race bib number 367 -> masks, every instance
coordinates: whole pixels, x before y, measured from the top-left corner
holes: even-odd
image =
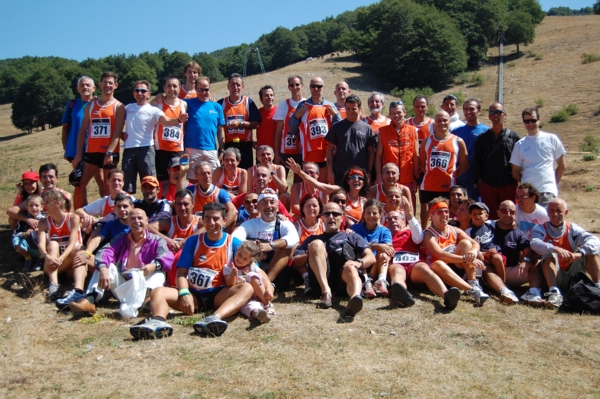
[[[213,287],[213,282],[214,278],[218,275],[218,272],[214,270],[206,268],[201,268],[193,267],[189,269],[187,278],[191,287],[196,290],[200,291],[209,289]]]
[[[111,137],[111,129],[110,118],[91,118],[91,138],[107,138]]]

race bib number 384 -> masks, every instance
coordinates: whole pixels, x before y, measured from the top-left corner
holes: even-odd
[[[178,143],[180,142],[181,134],[181,125],[177,125],[179,126],[174,126],[169,127],[164,125],[162,137],[164,141],[170,141]]]
[[[214,278],[218,275],[217,271],[210,269],[204,268],[193,267],[189,269],[187,278],[191,287],[195,290],[200,291],[209,289],[213,287],[213,282]]]
[[[110,118],[91,118],[91,138],[107,138],[111,137],[111,129]]]

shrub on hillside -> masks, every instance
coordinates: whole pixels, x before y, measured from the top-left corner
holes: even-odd
[[[538,108],[540,108],[544,106],[544,99],[540,98],[539,98],[535,100],[535,103]]]
[[[579,112],[579,109],[577,105],[575,104],[568,104],[564,109],[570,116],[575,115]]]
[[[600,60],[600,55],[591,53],[584,53],[583,55],[583,59],[582,63],[585,64],[598,61]]]
[[[478,73],[474,73],[476,74],[473,74],[470,80],[470,83],[474,86],[481,86],[485,84],[485,78],[482,74]]]
[[[543,60],[544,56],[543,58],[543,54],[535,54],[534,59],[536,61]]]
[[[591,152],[600,153],[600,147],[598,143],[598,138],[592,134],[590,133],[584,137],[583,142],[579,147],[581,151],[586,152]]]
[[[429,108],[427,114],[429,117],[432,111],[435,116],[435,107],[431,103],[431,99],[435,93],[430,87],[423,88],[408,88],[401,90],[395,88],[391,91],[391,95],[400,98],[403,102],[407,112],[406,118],[414,116],[413,102],[415,97],[418,95],[422,95],[428,97]]]
[[[569,120],[569,115],[564,109],[554,113],[551,117],[550,122],[553,123],[560,123],[565,122]]]
[[[516,63],[514,62],[510,62],[506,64],[507,68],[511,68],[516,66]]]

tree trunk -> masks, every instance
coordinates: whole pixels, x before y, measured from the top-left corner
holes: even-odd
[[[521,53],[520,52],[520,50],[519,43],[515,44],[517,45],[517,54]]]

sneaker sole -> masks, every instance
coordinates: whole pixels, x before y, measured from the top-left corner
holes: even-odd
[[[501,296],[500,298],[500,302],[504,304],[509,306],[511,305],[515,305],[518,301],[518,300],[516,301],[513,299],[509,297],[505,296]]]
[[[414,305],[415,301],[405,287],[398,283],[396,283],[391,286],[390,291],[390,298],[405,307],[409,307]]]
[[[475,299],[475,302],[478,307],[482,307],[489,297],[489,296],[485,297],[479,297],[479,300]]]
[[[269,316],[267,311],[264,309],[260,309],[255,318],[264,324],[269,323],[271,320],[270,316]]]
[[[361,311],[363,307],[363,301],[361,297],[357,296],[355,296],[349,300],[345,313],[346,318],[347,317],[354,317],[357,313]]]
[[[150,330],[150,329],[139,326],[134,326],[130,328],[130,334],[136,339],[159,339],[171,336],[173,332],[173,329],[169,327],[161,327],[154,330]]]
[[[88,315],[92,315],[96,313],[96,310],[86,310],[80,307],[77,302],[72,302],[68,304],[68,306],[73,312],[78,313],[83,313]]]
[[[559,306],[558,306],[548,301],[547,301],[545,305],[546,305],[547,308],[551,310],[555,310],[561,307]]]
[[[212,321],[207,323],[204,329],[203,329],[205,333],[210,334],[215,336],[219,336],[221,335],[227,330],[228,324],[227,322],[220,320],[215,320],[217,321]]]
[[[447,310],[453,310],[456,308],[461,295],[460,290],[456,289],[448,289],[444,303],[444,304]]]

